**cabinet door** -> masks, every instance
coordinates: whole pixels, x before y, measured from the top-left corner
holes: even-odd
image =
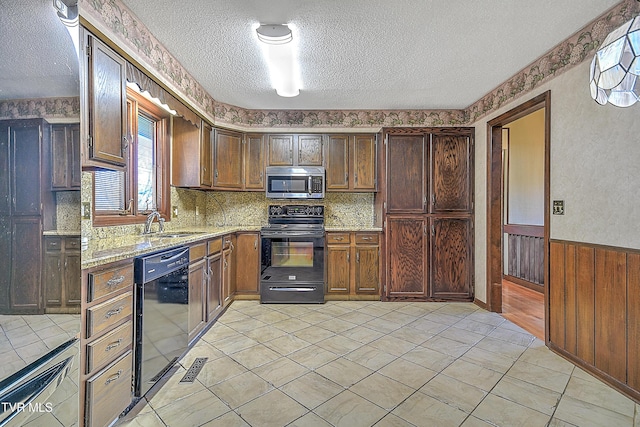
[[[220,252],[207,258],[208,269],[207,290],[207,317],[206,321],[209,322],[217,317],[222,308],[222,256]]]
[[[80,252],[66,252],[64,259],[64,280],[65,284],[64,288],[65,298],[65,306],[79,306],[81,301],[81,257]]]
[[[241,189],[243,176],[242,171],[242,135],[238,133],[220,130],[215,130],[215,163],[214,186],[220,188],[234,188]]]
[[[349,189],[349,141],[350,139],[348,135],[329,135],[327,144],[326,165],[326,190],[344,190]]]
[[[74,189],[77,190],[81,188],[81,163],[80,152],[81,154],[80,145],[80,125],[71,125],[67,127],[68,131],[67,152],[68,166],[68,176],[70,173],[70,179],[69,183],[70,189]]]
[[[264,191],[265,189],[264,177],[265,167],[263,135],[257,134],[248,134],[246,137],[244,147],[244,188],[247,190],[259,190]]]
[[[13,171],[11,178],[12,183],[13,215],[41,215],[41,191],[40,172],[42,168],[40,152],[41,146],[41,126],[29,124],[11,126],[10,144],[12,148],[11,170]]]
[[[376,171],[377,167],[376,156],[376,142],[375,135],[354,135],[352,155],[353,159],[353,189],[359,191],[375,191],[377,183]]]
[[[426,213],[427,202],[426,164],[426,144],[425,137],[421,135],[388,135],[387,148],[387,213]]]
[[[13,218],[13,231],[11,281],[10,295],[11,299],[11,308],[16,311],[35,313],[39,312],[42,307],[41,284],[41,225],[40,218],[26,217]]]
[[[90,35],[88,39],[89,48],[88,57],[89,65],[88,69],[89,101],[89,136],[88,159],[94,166],[104,164],[119,166],[124,166],[126,162],[125,154],[127,150],[126,135],[126,65],[125,60],[104,44]]]
[[[380,280],[379,275],[379,247],[375,246],[357,245],[355,249],[356,253],[355,268],[355,293],[378,293]]]
[[[194,336],[200,331],[204,324],[204,294],[203,296],[205,277],[205,259],[203,259],[194,263],[189,266],[189,293],[188,297],[189,303],[189,319],[188,323],[189,335],[189,341],[190,343]]]
[[[297,165],[304,166],[322,166],[323,162],[323,139],[322,135],[318,134],[316,135],[298,135],[297,142]]]
[[[473,171],[471,153],[472,149],[470,136],[461,135],[432,135],[432,196],[431,201],[433,213],[454,212],[468,212],[472,210],[472,197],[473,193],[472,182]]]
[[[11,215],[11,203],[12,199],[11,194],[11,182],[10,159],[9,134],[9,127],[6,125],[0,125],[0,215]]]
[[[269,135],[268,142],[268,162],[269,166],[293,166],[293,151],[294,135]]]
[[[213,175],[212,162],[212,149],[211,145],[204,149],[201,146],[201,130],[194,124],[186,120],[179,117],[173,117],[172,140],[171,185],[179,187],[191,188],[210,187],[212,184]],[[203,155],[207,156],[209,160],[201,159]],[[203,182],[203,178],[209,182],[206,186]]]
[[[236,250],[236,292],[241,293],[256,294],[259,292],[260,256],[259,233],[239,233],[236,238],[237,249]]]
[[[0,313],[8,313],[10,306],[10,300],[9,293],[11,281],[12,253],[12,238],[11,217],[2,215],[0,218],[0,252],[3,256],[0,256]]]
[[[327,245],[327,292],[332,293],[349,293],[350,289],[350,275],[351,247],[348,245]]]
[[[387,217],[388,232],[387,247],[388,271],[388,286],[385,293],[389,297],[427,297],[428,267],[428,238],[426,220],[410,218],[393,218]]]
[[[61,307],[63,299],[62,290],[63,282],[62,277],[63,267],[62,255],[59,251],[55,252],[46,251],[44,257],[44,282],[45,304],[45,308],[54,307]],[[49,248],[49,240],[47,240],[45,244]]]
[[[200,185],[207,187],[211,187],[213,183],[214,170],[213,165],[213,154],[212,127],[205,122],[201,121],[200,138]]]
[[[52,127],[51,134],[51,155],[52,173],[51,186],[52,190],[66,189],[69,185],[68,168],[68,150],[69,146],[67,142],[68,137],[66,126],[61,126],[57,125]]]
[[[432,269],[431,296],[436,298],[459,299],[470,299],[473,294],[472,273],[473,267],[471,246],[472,232],[472,223],[470,218],[433,218],[431,227],[432,239]]]

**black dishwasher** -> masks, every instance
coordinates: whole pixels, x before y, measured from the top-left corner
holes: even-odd
[[[167,250],[135,258],[136,318],[134,365],[134,391],[136,396],[143,396],[176,362],[186,352],[188,345],[188,277],[189,249],[185,247],[178,247]]]

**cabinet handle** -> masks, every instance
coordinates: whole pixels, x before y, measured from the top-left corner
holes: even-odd
[[[423,226],[423,233],[426,237],[427,233],[427,226],[425,226],[427,225]]]
[[[111,310],[110,310],[105,314],[105,318],[108,319],[113,316],[116,315],[120,314],[124,308],[124,306],[121,306],[115,309]]]
[[[359,252],[356,252],[356,262],[359,263],[360,261],[360,259]]]
[[[228,266],[228,263],[226,259],[225,259],[223,264],[223,268],[226,270]]]
[[[261,170],[260,175],[260,182],[263,182],[263,174],[264,174]]]
[[[366,240],[367,241],[372,240],[372,237],[368,236],[364,236],[366,237],[362,237],[362,240]]]
[[[257,250],[258,246],[258,238],[256,237],[254,241],[254,250]]]
[[[339,237],[334,237],[334,240],[339,241],[341,241],[345,239],[341,236],[337,236]]]
[[[122,338],[119,339],[109,344],[105,347],[105,352],[108,352],[120,346],[122,342]]]
[[[426,194],[423,198],[423,209],[427,204],[427,197]]]
[[[118,370],[117,373],[108,378],[105,382],[105,385],[109,385],[110,383],[115,381],[118,380],[123,372],[122,370]]]
[[[350,254],[351,253],[347,252],[347,262],[350,262]]]
[[[431,227],[432,236],[435,236],[436,232],[435,231],[435,227],[433,224]]]
[[[115,276],[110,279],[106,282],[106,286],[110,288],[113,287],[114,287],[122,283],[125,279],[126,278],[122,275],[120,276]]]

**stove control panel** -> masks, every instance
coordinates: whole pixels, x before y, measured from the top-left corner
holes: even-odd
[[[324,217],[324,206],[318,205],[270,205],[268,213],[269,217]]]

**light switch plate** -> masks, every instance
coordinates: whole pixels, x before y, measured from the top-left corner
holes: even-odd
[[[81,208],[82,210],[81,215],[82,219],[91,219],[91,206],[90,202],[83,202]]]
[[[554,200],[553,203],[553,215],[564,215],[565,211],[564,200]]]
[[[176,206],[172,206],[172,218],[177,218],[178,216],[178,207]]]

